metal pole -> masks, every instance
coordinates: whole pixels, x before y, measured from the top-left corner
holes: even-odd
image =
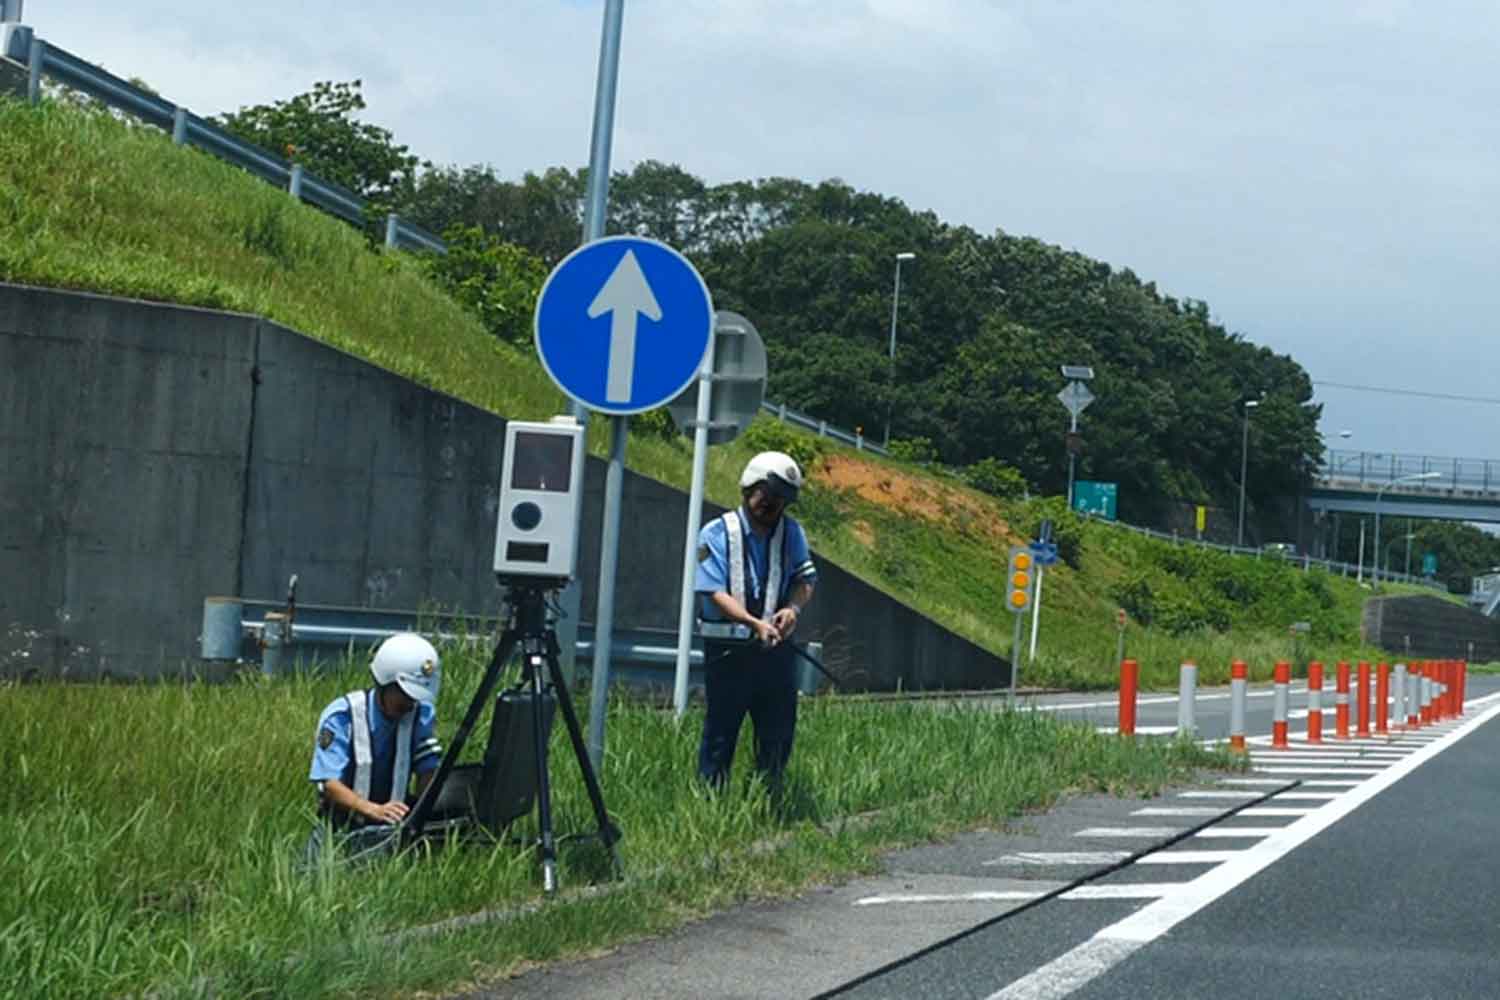
[[[674,705],[676,718],[681,719],[686,707],[689,675],[694,605],[696,598],[694,587],[697,562],[697,544],[705,487],[709,424],[711,416],[711,390],[717,336],[712,335],[698,375],[698,395],[694,436],[694,453],[686,528],[674,687]]]
[[[1360,529],[1357,558],[1357,584],[1363,584],[1363,568],[1365,545],[1365,518],[1361,517],[1360,524]]]
[[[589,731],[589,755],[596,772],[602,773],[605,720],[608,692],[614,609],[614,583],[617,566],[628,417],[614,415],[611,419],[611,451],[606,475],[598,602],[595,623],[595,643],[593,652]]]
[[[1379,591],[1381,575],[1381,526],[1380,501],[1385,487],[1383,487],[1377,491],[1374,507],[1374,551],[1372,555],[1374,562],[1373,585],[1375,590]]]
[[[892,394],[888,401],[887,415],[884,436],[884,447],[889,448],[893,403],[893,395],[895,382],[894,359],[896,344],[901,268],[902,259],[898,254],[895,260],[895,275],[891,319],[888,372],[888,392]]]
[[[614,587],[627,430],[625,417],[614,417],[610,461],[606,475],[601,552],[590,707],[589,755],[596,773],[602,773],[605,715],[607,707],[609,659],[612,642]],[[624,0],[606,0],[599,57],[583,239],[584,244],[603,236],[607,214],[608,189]],[[573,657],[578,617],[581,610],[581,584],[575,581],[565,598],[570,613],[574,640],[563,645],[564,654]],[[574,415],[586,425],[588,409],[575,402]]]
[[[1028,662],[1035,662],[1038,634],[1039,618],[1042,595],[1042,585],[1045,567],[1037,564],[1034,599],[1031,614],[1031,625],[1028,658]]]
[[[1021,635],[1023,614],[1013,611],[1014,620],[1013,639],[1011,650],[1011,669],[1009,699],[1010,708],[1014,709],[1016,705],[1016,698],[1017,678],[1021,663]]]
[[[39,103],[41,95],[41,82],[45,58],[45,44],[42,39],[33,37],[28,54],[28,102],[32,104]]]
[[[1242,459],[1240,481],[1237,536],[1236,546],[1244,546],[1244,525],[1245,513],[1249,415],[1249,407],[1244,409],[1242,439]]]
[[[1404,573],[1409,583],[1410,573],[1411,551],[1411,543],[1413,536],[1411,525],[1411,519],[1407,518],[1407,532],[1405,538],[1406,543],[1405,548]]]

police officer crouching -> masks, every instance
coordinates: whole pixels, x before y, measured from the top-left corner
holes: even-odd
[[[704,638],[706,714],[698,761],[699,777],[720,788],[728,778],[741,725],[748,712],[754,728],[756,768],[777,792],[792,749],[797,714],[796,655],[789,641],[812,594],[817,575],[802,528],[784,509],[796,499],[804,478],[796,462],[783,452],[762,452],[749,461],[740,478],[743,504],[711,522],[700,531],[695,585],[704,622],[740,623],[751,628],[755,641],[741,644]]]
[[[414,774],[419,795],[440,763],[442,750],[434,734],[436,700],[440,678],[440,658],[431,644],[417,633],[403,633],[389,637],[378,647],[370,666],[375,686],[338,697],[324,709],[318,721],[309,778],[318,787],[320,821],[308,842],[303,862],[313,865],[325,847],[330,828],[341,848],[352,854],[394,843],[395,828],[408,813],[408,787]]]

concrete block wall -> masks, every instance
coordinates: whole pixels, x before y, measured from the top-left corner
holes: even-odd
[[[1373,598],[1367,601],[1363,613],[1362,629],[1365,640],[1395,655],[1419,658],[1471,658],[1478,663],[1500,660],[1500,622],[1472,609],[1434,596],[1404,595]]]
[[[195,665],[203,597],[213,594],[279,598],[293,572],[306,602],[396,608],[435,604],[472,613],[493,611],[500,597],[490,569],[504,420],[258,317],[0,283],[0,649],[0,676],[149,677],[179,674]],[[819,557],[822,584],[802,628],[807,638],[823,637],[829,659],[866,690],[978,688],[1006,684],[1009,665]],[[675,627],[687,499],[684,493],[627,471],[615,619],[623,626]],[[581,566],[585,620],[596,604],[604,462],[588,460]]]

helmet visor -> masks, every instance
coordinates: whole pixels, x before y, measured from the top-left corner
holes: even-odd
[[[774,474],[769,474],[763,481],[763,485],[769,494],[789,504],[795,502],[798,497],[799,490],[797,486]]]
[[[436,686],[435,677],[409,674],[397,675],[396,682],[402,691],[412,699],[419,703],[431,704],[435,702]]]

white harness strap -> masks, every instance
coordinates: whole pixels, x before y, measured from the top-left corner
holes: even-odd
[[[730,594],[748,609],[750,605],[746,589],[743,526],[738,511],[729,511],[721,518],[725,526],[728,551]],[[779,602],[783,569],[781,564],[785,527],[785,518],[778,521],[769,541],[769,553],[767,577],[762,588],[759,580],[751,580],[755,596],[766,595],[762,614],[774,613]]]
[[[369,798],[371,790],[372,755],[370,716],[372,709],[369,703],[374,697],[374,690],[349,692],[346,696],[351,716],[351,733],[355,763],[354,790],[361,798]],[[398,727],[396,753],[392,776],[391,795],[393,800],[399,801],[405,798],[410,772],[411,731],[416,710],[403,717]]]

